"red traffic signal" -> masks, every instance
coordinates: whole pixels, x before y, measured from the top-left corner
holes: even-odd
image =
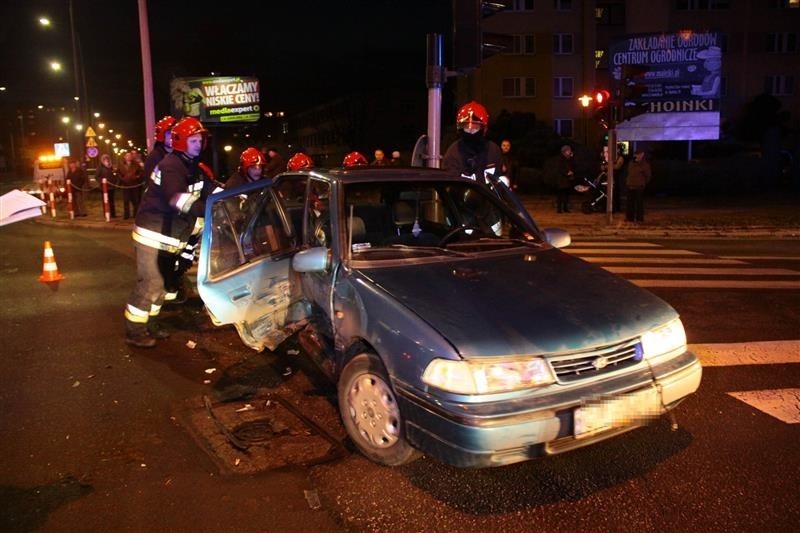
[[[610,99],[610,95],[609,91],[603,89],[595,90],[594,97],[594,103],[596,108],[600,108],[604,106],[608,103]]]

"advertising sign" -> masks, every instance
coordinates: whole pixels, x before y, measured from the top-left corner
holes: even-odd
[[[174,78],[170,84],[171,106],[173,116],[179,117],[192,116],[207,124],[222,123],[227,124],[258,121],[261,115],[260,106],[259,80],[254,77],[209,77],[207,78]]]
[[[611,44],[609,51],[609,65],[616,89],[625,105],[617,127],[619,140],[695,140],[719,138],[720,115],[719,111],[722,61],[721,36],[718,32],[696,32],[685,30],[680,32],[629,36]]]

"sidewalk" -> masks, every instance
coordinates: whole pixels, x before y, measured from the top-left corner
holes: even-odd
[[[580,212],[580,199],[575,195],[571,201],[573,212],[561,214],[555,212],[555,195],[522,195],[523,202],[540,227],[558,227],[568,231],[573,239],[607,237],[681,238],[693,237],[780,238],[800,239],[800,197],[774,193],[755,196],[727,197],[723,198],[650,196],[645,198],[645,223],[626,223],[624,213],[614,213],[612,223],[607,223],[607,213],[584,214]],[[121,201],[117,200],[118,217],[106,223],[102,209],[102,197],[98,191],[92,191],[87,199],[88,217],[70,220],[64,201],[57,206],[57,215],[54,219],[49,212],[35,219],[36,223],[85,228],[109,229],[131,231],[133,220],[122,220]]]
[[[624,204],[622,212],[614,213],[610,225],[606,213],[584,214],[580,212],[580,200],[576,197],[571,200],[572,213],[560,214],[556,212],[555,197],[523,195],[524,204],[540,227],[558,227],[568,230],[573,238],[596,237],[628,237],[671,238],[703,237],[768,238],[785,238],[800,239],[800,197],[772,193],[755,196],[725,197],[708,197],[646,196],[645,201],[645,223],[625,222]]]

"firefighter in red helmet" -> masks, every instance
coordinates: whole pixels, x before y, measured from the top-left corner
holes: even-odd
[[[168,115],[157,121],[154,128],[155,138],[153,147],[144,164],[144,176],[146,180],[149,179],[151,173],[166,154],[172,151],[171,129],[177,120],[173,117]]]
[[[349,168],[359,166],[368,166],[369,164],[365,156],[358,152],[354,151],[346,155],[343,160],[342,167]]]
[[[295,171],[313,168],[314,167],[314,163],[311,157],[306,154],[302,152],[298,152],[293,155],[288,161],[287,166],[287,171]]]
[[[452,175],[462,175],[483,181],[484,171],[488,168],[500,169],[502,153],[498,145],[486,138],[489,120],[489,115],[485,107],[478,102],[472,101],[460,107],[456,117],[456,124],[459,134],[459,139],[451,144],[445,153],[442,167]]]
[[[214,183],[199,168],[199,157],[207,141],[208,132],[201,122],[192,117],[186,117],[176,122],[171,129],[173,151],[165,156],[148,177],[148,185],[136,216],[132,235],[136,252],[137,282],[125,308],[126,329],[125,342],[136,347],[153,347],[158,339],[166,338],[169,334],[156,320],[164,300],[165,292],[165,278],[159,267],[159,254],[163,261],[175,263],[193,234],[197,234],[198,219],[203,217],[206,197],[213,191]]]
[[[225,187],[227,189],[246,184],[252,183],[261,179],[264,175],[264,166],[266,163],[266,159],[263,153],[255,147],[247,147],[240,155],[240,164],[236,172],[227,181]]]

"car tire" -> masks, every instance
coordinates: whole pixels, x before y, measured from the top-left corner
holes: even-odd
[[[380,464],[391,466],[397,466],[408,463],[418,458],[420,454],[407,442],[404,433],[402,416],[386,372],[379,358],[371,353],[361,353],[350,360],[343,370],[338,381],[338,400],[340,413],[347,432],[354,444],[368,458]]]

